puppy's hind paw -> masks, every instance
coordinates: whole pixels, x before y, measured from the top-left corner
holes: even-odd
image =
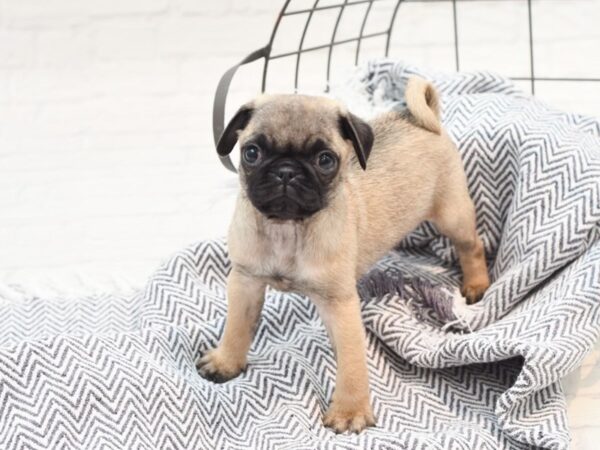
[[[196,368],[201,376],[211,381],[218,383],[224,382],[236,377],[241,373],[246,364],[234,361],[218,348],[209,351],[196,361]]]
[[[461,290],[461,294],[466,298],[466,303],[470,305],[478,302],[483,296],[485,292],[489,286],[489,282],[483,282],[481,283],[472,283],[464,284]]]

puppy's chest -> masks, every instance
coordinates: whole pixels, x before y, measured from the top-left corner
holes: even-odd
[[[308,280],[307,273],[311,269],[306,257],[306,242],[300,225],[283,223],[285,224],[274,224],[266,226],[256,238],[257,255],[247,255],[252,261],[245,264],[246,269],[255,276],[262,278],[270,285],[279,290],[303,292],[310,289],[312,283]]]

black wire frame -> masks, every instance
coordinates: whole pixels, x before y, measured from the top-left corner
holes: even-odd
[[[218,84],[213,104],[213,137],[216,145],[224,130],[225,124],[225,109],[229,87],[238,68],[243,65],[262,59],[263,63],[261,86],[261,92],[266,91],[268,70],[270,61],[282,58],[295,56],[294,85],[294,91],[298,88],[301,59],[302,55],[324,49],[328,49],[326,72],[326,87],[330,80],[332,55],[334,47],[354,42],[356,43],[354,63],[358,63],[363,40],[385,36],[385,42],[384,57],[389,55],[391,37],[397,15],[402,3],[423,3],[427,2],[452,3],[454,55],[455,59],[455,69],[460,71],[459,30],[459,24],[457,10],[457,2],[494,1],[498,0],[395,0],[389,22],[382,31],[365,34],[365,27],[374,3],[385,0],[340,0],[340,3],[320,5],[320,0],[315,0],[311,8],[303,9],[290,9],[291,0],[285,0],[275,22],[268,44],[245,57],[242,61],[225,72],[222,76]],[[273,54],[272,50],[281,22],[284,17],[302,14],[306,15],[306,20],[297,50]],[[532,6],[532,0],[522,0],[527,2],[528,20],[529,55],[529,76],[523,77],[512,77],[513,80],[530,82],[530,93],[535,94],[536,81],[600,82],[600,78],[550,77],[536,77],[534,51],[534,26]],[[304,47],[305,38],[314,14],[323,11],[337,9],[338,13],[329,43],[308,47]],[[358,35],[351,38],[336,40],[338,27],[344,11],[347,6],[367,4]],[[221,161],[226,168],[235,173],[236,169],[229,156],[220,156]]]

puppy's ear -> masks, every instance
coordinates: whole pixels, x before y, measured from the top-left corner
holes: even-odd
[[[340,113],[340,127],[341,133],[344,138],[352,142],[358,160],[363,170],[366,169],[366,164],[374,142],[374,135],[370,125],[350,112]]]
[[[405,92],[405,96],[408,109],[416,120],[418,126],[439,135],[441,132],[441,127],[439,105],[439,100],[437,92],[431,83],[419,77],[411,77],[408,81]]]
[[[230,121],[223,132],[217,144],[217,153],[221,156],[228,155],[233,149],[238,139],[238,132],[244,129],[247,125],[251,117],[254,110],[252,104],[246,104],[239,109]]]

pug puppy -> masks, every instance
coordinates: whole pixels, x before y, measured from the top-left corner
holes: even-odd
[[[453,241],[463,273],[462,293],[470,304],[480,299],[489,284],[483,245],[476,231],[476,217],[459,153],[440,123],[438,95],[431,84],[420,78],[411,78],[406,87],[407,111],[385,113],[368,123],[349,112],[338,102],[327,98],[298,95],[262,96],[242,106],[225,129],[217,146],[218,155],[228,155],[239,140],[241,152],[239,178],[241,187],[228,236],[229,254],[232,266],[227,285],[228,311],[221,343],[199,359],[197,366],[202,376],[221,382],[237,377],[246,365],[248,351],[259,319],[267,284],[281,291],[292,291],[308,295],[316,306],[328,332],[337,361],[336,387],[323,423],[337,432],[358,432],[376,423],[370,403],[365,336],[356,284],[359,278],[380,258],[423,221],[428,220]]]

